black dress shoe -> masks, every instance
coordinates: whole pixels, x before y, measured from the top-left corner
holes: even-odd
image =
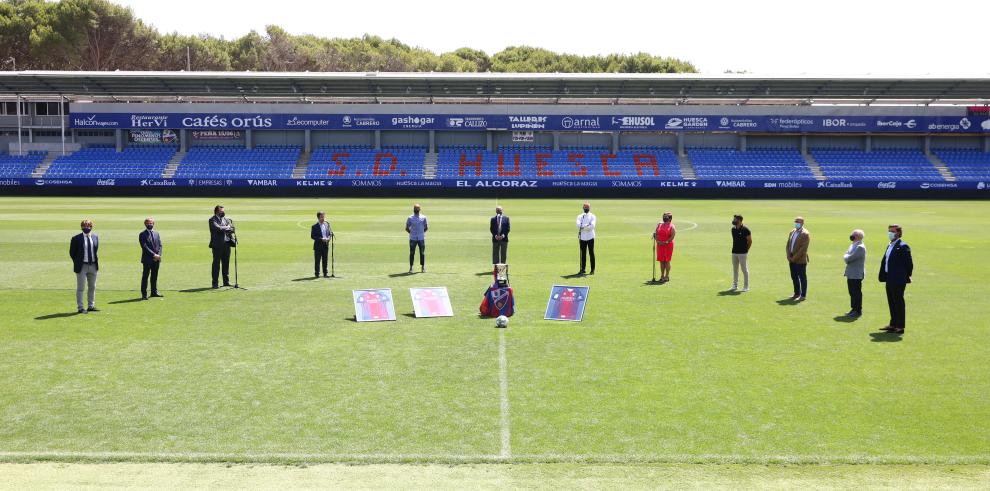
[[[904,328],[897,327],[899,328],[893,328],[887,332],[894,334],[902,334],[906,331],[905,330]]]
[[[576,274],[580,275],[584,275],[587,273],[583,270],[581,270]]]
[[[100,310],[95,307],[91,307],[87,309],[87,311],[92,312],[97,312]]]
[[[211,289],[218,289],[219,287],[219,286],[215,284],[211,286]]]
[[[148,300],[149,297],[146,295],[142,295],[141,300]]]
[[[161,294],[157,292],[151,294],[151,297],[164,298],[164,295]]]
[[[592,275],[596,274],[595,273],[595,271],[596,270],[592,269],[589,274]]]
[[[896,328],[892,326],[888,325],[879,329],[882,331],[884,331],[889,332],[895,330],[896,330]]]
[[[329,278],[329,275],[325,273],[323,275],[324,278]]]
[[[224,282],[222,286],[227,287],[233,286],[228,282]]]
[[[84,314],[86,313],[86,310],[84,309],[79,309],[78,308],[77,313]]]

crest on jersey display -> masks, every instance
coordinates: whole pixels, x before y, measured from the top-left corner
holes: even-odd
[[[453,316],[452,308],[446,287],[427,287],[425,288],[410,288],[415,314],[417,318],[424,317],[444,317]]]
[[[355,317],[358,322],[387,321],[395,321],[396,317],[391,289],[380,289],[352,290],[355,310]]]
[[[554,285],[551,290],[550,296],[545,314],[545,320],[576,321],[582,320],[589,291],[589,287],[585,286],[570,286]]]

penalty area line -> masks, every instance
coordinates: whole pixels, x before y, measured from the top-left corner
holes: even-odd
[[[510,416],[510,410],[508,390],[508,377],[505,333],[505,329],[499,329],[499,344],[498,348],[499,364],[500,418],[500,457],[506,459],[511,458],[511,439]]]

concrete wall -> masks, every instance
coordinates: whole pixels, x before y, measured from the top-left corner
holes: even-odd
[[[612,137],[611,133],[589,133],[567,132],[561,132],[559,136],[559,146],[562,147],[572,146],[601,147],[611,148],[612,141]]]
[[[931,149],[947,148],[970,149],[982,149],[982,138],[969,136],[962,137],[944,136],[933,136],[931,139]]]
[[[406,146],[418,146],[427,147],[429,144],[429,133],[426,131],[381,131],[381,143],[382,147],[403,145]]]
[[[437,131],[435,135],[437,147],[446,146],[466,145],[481,146],[485,146],[487,142],[487,136],[485,131],[473,131],[469,132],[453,131]]]
[[[733,134],[719,133],[688,133],[684,135],[684,142],[685,148],[701,147],[706,148],[722,147],[737,148],[738,144],[738,140],[737,135]]]
[[[257,130],[252,132],[252,142],[254,146],[265,145],[283,145],[304,146],[304,131],[294,131],[288,130],[284,131],[264,130]]]
[[[923,149],[924,145],[924,138],[917,136],[882,136],[872,135],[872,149],[896,148],[901,149]]]
[[[540,146],[553,147],[553,134],[549,132],[535,132],[533,142],[512,142],[512,131],[497,131],[493,133],[493,144],[496,148],[502,146],[516,146],[520,147],[531,146]]]
[[[807,137],[809,149],[818,148],[847,148],[864,149],[864,140],[863,136],[821,136],[817,135]]]
[[[311,135],[313,148],[321,146],[348,145],[374,145],[374,131],[320,131],[314,130]]]
[[[633,146],[654,146],[672,148],[676,148],[676,135],[671,133],[643,132],[622,132],[619,136],[619,141],[620,147]]]

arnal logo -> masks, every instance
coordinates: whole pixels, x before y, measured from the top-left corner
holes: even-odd
[[[561,126],[565,129],[600,129],[601,125],[600,124],[599,118],[576,118],[568,116],[561,119]]]

